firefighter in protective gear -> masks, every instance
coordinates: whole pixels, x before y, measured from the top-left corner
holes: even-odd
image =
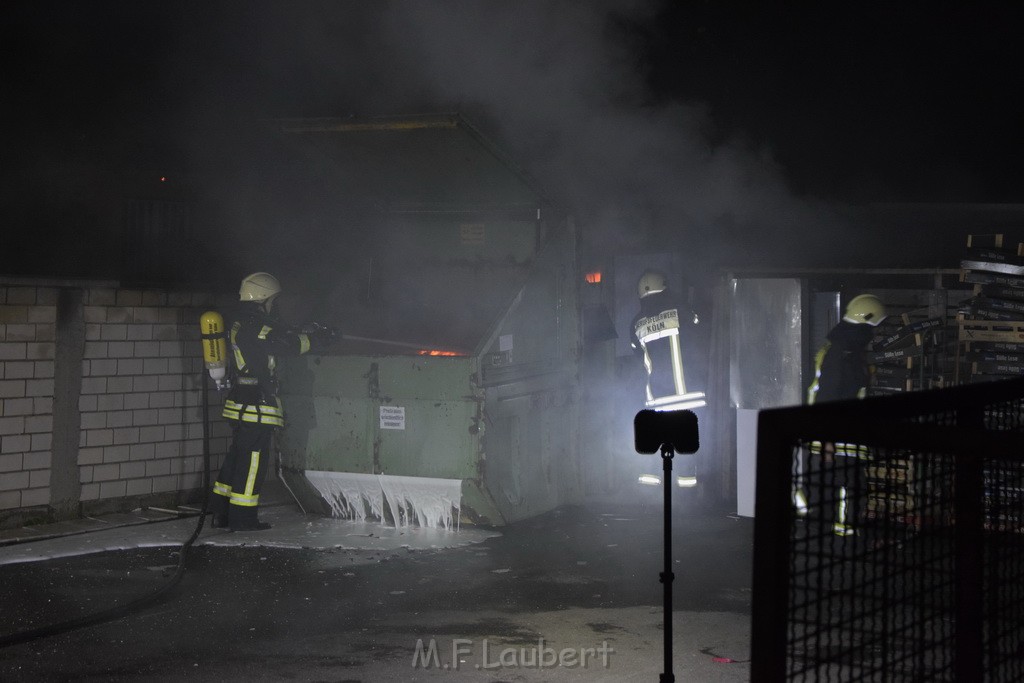
[[[885,307],[875,295],[863,294],[849,300],[842,320],[829,332],[826,342],[815,356],[815,378],[808,390],[808,403],[863,398],[866,394],[869,376],[865,352],[875,333],[875,329],[886,317]],[[850,486],[861,468],[861,462],[868,458],[867,448],[856,444],[812,442],[809,446],[810,454],[810,477],[820,476],[823,492],[829,500],[835,499],[835,510],[832,519],[833,531],[836,535],[847,536],[855,533],[852,521],[857,518],[856,500],[851,500]],[[798,511],[807,503],[801,487],[796,491]]]
[[[638,295],[640,299],[640,311],[634,318],[631,325],[632,345],[636,353],[642,360],[646,375],[644,407],[655,410],[683,410],[705,406],[704,392],[688,392],[684,370],[681,333],[697,325],[697,316],[689,307],[680,303],[670,288],[666,276],[661,272],[648,271],[638,281]],[[680,485],[693,486],[697,484],[696,455],[688,454],[678,461]]]
[[[232,423],[233,436],[230,448],[213,488],[210,504],[214,527],[228,527],[235,532],[267,529],[270,525],[258,521],[259,495],[269,464],[273,432],[284,425],[284,415],[280,401],[275,370],[277,357],[300,355],[328,341],[333,334],[326,328],[316,327],[311,334],[286,328],[270,313],[281,290],[280,282],[273,276],[264,272],[256,272],[243,279],[239,290],[240,303],[229,333],[229,351],[234,378],[221,415]]]
[[[886,318],[884,305],[875,295],[864,294],[853,298],[848,304],[843,318],[829,333],[826,342],[815,356],[815,379],[809,390],[807,403],[858,398],[865,396],[868,380],[868,369],[864,357],[864,353],[875,332],[874,328]]]
[[[681,332],[697,324],[697,317],[689,307],[680,304],[669,287],[666,276],[660,272],[649,271],[642,276],[638,284],[638,294],[640,298],[640,311],[632,321],[632,345],[637,354],[642,357],[647,376],[645,407],[657,410],[689,409],[705,405],[703,392],[688,392],[684,371]]]

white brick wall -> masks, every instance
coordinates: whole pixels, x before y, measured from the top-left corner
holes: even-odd
[[[87,292],[85,304],[86,342],[82,371],[83,377],[79,466],[83,501],[192,489],[201,486],[201,463],[197,480],[193,461],[185,453],[202,452],[201,397],[200,393],[202,365],[198,318],[211,302],[198,295],[152,291],[98,289]],[[219,417],[219,398],[212,397],[211,451],[218,462],[229,446],[230,431]]]
[[[85,290],[84,313],[86,339],[82,365],[78,467],[82,502],[191,489],[201,486],[202,466],[201,381],[202,364],[198,317],[214,304],[212,297],[182,292],[94,288]],[[57,288],[0,285],[0,511],[48,504],[52,443]],[[230,430],[218,414],[221,397],[211,394],[211,449],[216,467],[229,446]]]
[[[19,286],[0,286],[0,510],[48,504],[50,499],[50,476],[54,379],[54,362],[57,289],[47,287]]]

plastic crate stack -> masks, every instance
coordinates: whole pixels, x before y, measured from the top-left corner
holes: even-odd
[[[916,503],[917,498],[916,494],[921,484],[918,480],[914,456],[908,455],[898,459],[881,459],[871,461],[865,470],[867,481],[866,507],[865,514],[868,520],[877,520],[886,519],[891,523],[912,529],[918,528],[921,522]]]
[[[871,384],[868,395],[883,395],[943,386],[946,382],[943,372],[946,356],[946,322],[944,318],[928,317],[929,309],[925,308],[889,316],[879,330],[867,355],[871,370]],[[865,516],[869,521],[887,520],[888,524],[911,531],[919,527],[916,502],[919,483],[916,474],[917,468],[914,456],[908,454],[901,458],[886,458],[873,460],[866,469],[867,487]]]
[[[961,280],[974,286],[973,296],[961,303],[958,315],[958,382],[979,382],[994,381],[1024,375],[1024,243],[1013,249],[1003,247],[1003,234],[991,235],[970,235],[967,242],[968,250],[967,258],[961,261]]]
[[[888,317],[879,329],[867,355],[867,361],[871,369],[871,383],[868,395],[884,395],[893,393],[940,387],[946,383],[942,368],[945,355],[944,341],[946,324],[944,319],[927,317],[927,308]]]
[[[866,356],[871,369],[871,379],[868,395],[883,395],[942,387],[952,384],[956,342],[956,307],[950,308],[948,291],[932,297],[889,290],[877,292],[889,311],[889,316],[877,329]],[[920,465],[916,456],[909,453],[889,453],[881,457],[875,457],[866,463],[865,517],[869,524],[883,522],[893,530],[901,528],[910,533],[921,526],[920,494],[924,484],[919,475]]]

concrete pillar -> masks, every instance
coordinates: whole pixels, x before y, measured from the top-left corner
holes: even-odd
[[[54,372],[53,435],[50,488],[51,494],[50,504],[57,519],[78,518],[81,487],[79,477],[78,454],[80,431],[79,399],[82,387],[82,365],[85,343],[84,290],[63,288],[58,291]]]

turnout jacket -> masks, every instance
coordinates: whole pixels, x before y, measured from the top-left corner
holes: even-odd
[[[866,347],[874,336],[875,328],[867,324],[857,324],[842,320],[828,333],[828,340],[816,356],[816,379],[809,391],[809,403],[859,398],[868,383],[868,371],[865,356]]]
[[[642,356],[648,379],[646,390],[647,403],[660,398],[686,394],[680,333],[693,326],[693,312],[687,307],[679,304],[669,290],[665,290],[640,298],[640,311],[632,321],[632,344],[638,355]]]
[[[311,350],[310,336],[282,326],[279,321],[267,314],[258,303],[242,303],[230,329],[229,336],[234,374],[234,380],[226,400],[222,414],[228,420],[279,427],[284,426],[284,414],[278,395],[276,372],[276,357],[297,356]]]

